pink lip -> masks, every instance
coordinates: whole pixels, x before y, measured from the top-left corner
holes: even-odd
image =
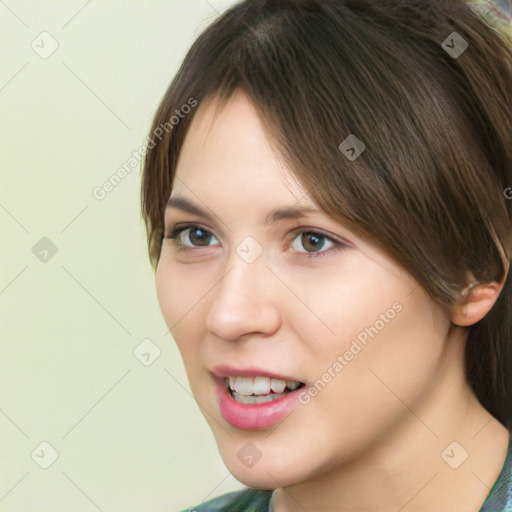
[[[215,367],[211,370],[214,376],[221,379],[232,376],[242,376],[253,377],[262,376],[279,379],[287,381],[291,381],[304,382],[292,376],[285,376],[269,371],[255,367],[237,368],[227,365],[220,365]]]
[[[244,404],[236,401],[231,395],[222,377],[216,377],[215,381],[217,398],[219,403],[219,409],[221,414],[225,420],[236,428],[248,430],[259,430],[271,427],[285,418],[296,404],[299,392],[303,391],[303,387],[288,393],[282,397],[272,401],[259,404]],[[294,379],[282,379],[285,380],[296,380]],[[257,373],[257,375],[262,375],[262,373]],[[274,375],[265,375],[271,377]],[[238,373],[235,375],[242,375]]]

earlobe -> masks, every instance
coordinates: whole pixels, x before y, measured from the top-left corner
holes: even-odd
[[[460,326],[469,326],[474,324],[479,321],[488,313],[495,303],[503,287],[505,278],[500,283],[494,282],[484,284],[472,283],[465,288],[461,295],[461,300],[452,308],[450,317],[451,323]]]

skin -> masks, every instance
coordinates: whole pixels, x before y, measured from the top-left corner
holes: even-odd
[[[498,476],[506,456],[509,432],[486,411],[471,392],[463,376],[464,326],[479,321],[493,305],[504,282],[477,286],[451,312],[445,312],[407,272],[382,249],[320,212],[266,227],[258,223],[267,212],[289,204],[316,207],[291,172],[272,149],[259,118],[246,96],[238,91],[217,117],[213,117],[213,103],[200,104],[181,151],[171,196],[183,195],[213,215],[212,220],[171,207],[165,214],[166,231],[175,223],[197,223],[207,234],[191,229],[183,231],[178,239],[192,250],[179,250],[175,240],[165,238],[156,274],[157,295],[164,318],[179,348],[194,395],[216,439],[223,461],[237,480],[250,487],[275,490],[272,503],[276,512],[379,511],[478,511]],[[316,382],[350,346],[359,333],[373,324],[396,302],[403,308],[307,405],[298,404],[282,422],[265,430],[239,430],[224,420],[219,411],[211,369],[221,363],[238,367],[254,365],[310,383]],[[456,470],[449,466],[440,455],[455,440],[469,456]],[[264,251],[249,264],[235,250],[247,236],[252,236]],[[263,457],[251,468],[243,464],[236,453],[250,441],[257,446]],[[328,238],[321,238],[317,248],[296,231],[321,233],[347,244],[337,251]],[[448,454],[457,462],[464,452],[458,447]],[[323,252],[325,256],[307,259],[307,253]]]

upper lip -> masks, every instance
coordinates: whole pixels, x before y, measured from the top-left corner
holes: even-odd
[[[254,366],[248,367],[241,367],[237,368],[229,365],[219,365],[214,367],[211,371],[214,376],[220,379],[232,376],[240,376],[253,377],[262,376],[288,381],[294,381],[303,383],[305,382],[293,376],[280,374],[271,370],[267,370],[262,368],[258,368]]]

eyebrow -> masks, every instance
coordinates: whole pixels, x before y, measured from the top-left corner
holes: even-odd
[[[291,205],[278,208],[270,212],[260,221],[260,225],[273,225],[282,220],[289,219],[297,219],[305,217],[307,214],[316,213],[321,213],[318,209],[306,206]],[[203,209],[193,202],[181,195],[177,195],[169,198],[166,205],[166,209],[174,208],[183,211],[194,214],[213,221],[213,215]]]

